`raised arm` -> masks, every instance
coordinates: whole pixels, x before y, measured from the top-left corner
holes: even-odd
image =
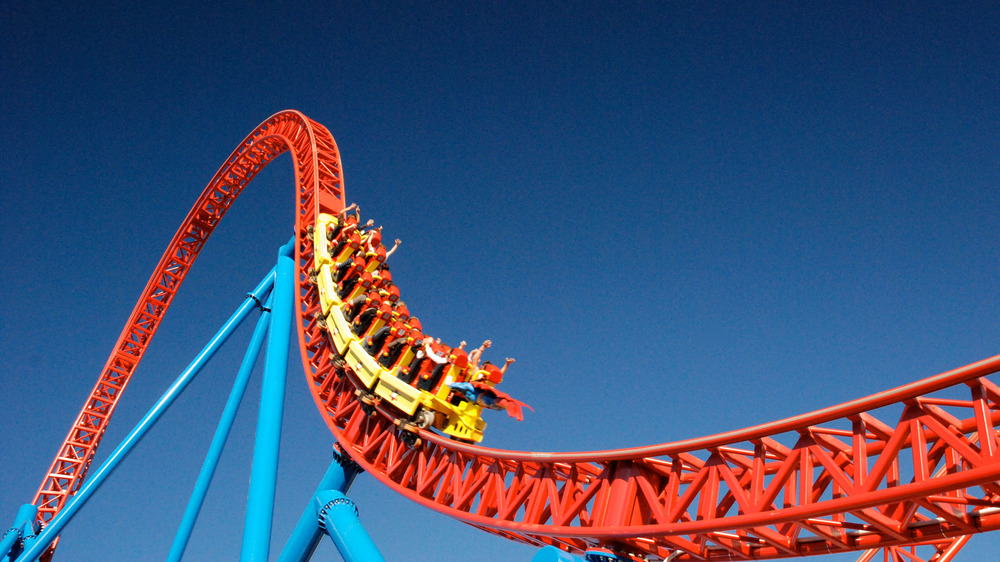
[[[515,362],[515,359],[511,358],[507,358],[506,357],[504,366],[500,368],[500,370],[501,374],[505,374],[509,365]]]
[[[386,259],[394,253],[401,243],[401,239],[396,239],[394,242],[394,247],[393,245],[392,249],[388,250],[386,254]]]
[[[469,364],[472,371],[479,370],[481,357],[483,352],[492,345],[492,340],[485,340],[479,348],[472,350],[469,354]]]

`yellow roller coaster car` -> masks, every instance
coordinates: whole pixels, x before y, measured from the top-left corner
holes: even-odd
[[[404,307],[397,307],[398,299],[376,306],[377,298],[365,300],[365,289],[378,293],[379,272],[385,253],[379,253],[378,267],[370,269],[363,256],[363,246],[352,251],[346,246],[338,251],[336,257],[331,254],[331,243],[337,244],[333,234],[347,225],[334,216],[321,214],[313,230],[315,279],[325,320],[325,328],[345,369],[352,373],[359,397],[368,403],[376,401],[390,405],[401,413],[400,422],[423,428],[433,427],[444,434],[466,442],[481,442],[486,424],[481,415],[483,408],[450,388],[451,384],[464,381],[468,375],[468,359],[464,351],[448,349],[420,333],[417,322],[407,323],[396,317],[409,314]],[[395,324],[405,325],[414,336],[378,346],[373,343],[377,334],[383,336]],[[361,314],[356,310],[367,305],[367,309]]]

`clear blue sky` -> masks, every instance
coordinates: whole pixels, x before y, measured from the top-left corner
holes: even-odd
[[[536,408],[522,423],[491,415],[485,445],[526,450],[591,450],[649,444],[709,434],[794,415],[887,389],[1000,353],[997,211],[1000,207],[1000,8],[994,3],[954,3],[938,6],[770,3],[396,3],[253,7],[244,2],[99,3],[83,8],[52,2],[4,2],[0,12],[0,188],[2,245],[0,339],[5,410],[0,423],[0,519],[12,520],[18,506],[29,501],[101,369],[147,277],[197,195],[239,141],[279,109],[296,108],[329,128],[341,148],[348,196],[403,244],[391,260],[394,279],[428,332],[452,343],[493,338],[492,358],[515,357],[505,389]],[[59,553],[62,560],[163,560],[243,350],[228,347],[66,530]],[[97,461],[107,455],[267,270],[293,227],[291,160],[285,155],[252,183],[204,249],[117,411]],[[366,525],[389,560],[530,559],[535,550],[487,535],[410,504],[363,475],[352,491]],[[286,406],[274,548],[278,550],[329,460],[331,438],[309,397],[294,355]],[[258,388],[253,385],[189,551],[191,561],[237,558]],[[1000,537],[977,536],[959,559],[968,562],[995,556]]]

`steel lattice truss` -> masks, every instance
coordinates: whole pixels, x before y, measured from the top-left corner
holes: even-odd
[[[334,214],[345,207],[338,147],[327,130],[296,111],[275,114],[247,137],[219,170],[185,220],[153,274],[99,380],[35,498],[43,522],[51,518],[80,484],[117,402],[176,291],[208,236],[247,183],[276,156],[289,149],[294,161],[297,201],[297,321],[302,359],[313,396],[338,442],[359,464],[385,484],[413,500],[489,532],[534,545],[552,544],[577,553],[595,544],[640,558],[686,560],[748,560],[868,550],[861,559],[919,560],[917,548],[929,550],[933,561],[950,560],[971,534],[1000,528],[1000,461],[996,425],[1000,416],[1000,388],[986,377],[1000,370],[999,356],[896,389],[798,417],[710,437],[641,448],[585,453],[541,453],[500,451],[453,442],[425,430],[421,447],[406,446],[393,412],[378,406],[367,414],[356,399],[352,371],[335,369],[316,287],[310,280],[313,258],[312,227],[320,213]]]
[[[298,195],[299,208],[309,207],[322,201],[327,206],[342,206],[339,161],[336,145],[328,131],[297,112],[283,112],[274,116],[257,128],[231,155],[203,192],[187,216],[159,262],[89,397],[59,451],[33,501],[39,508],[39,520],[44,523],[50,520],[80,486],[120,397],[179,287],[205,242],[243,189],[275,157],[291,148],[295,163],[296,185],[303,186]]]
[[[405,446],[387,411],[370,418],[353,398],[353,383],[335,375],[315,379],[338,441],[352,444],[356,459],[379,479],[422,504],[498,534],[537,545],[556,544],[580,551],[593,544],[611,545],[627,553],[663,559],[678,551],[678,560],[747,559],[778,558],[937,542],[950,546],[947,539],[1000,527],[1000,465],[996,458],[996,420],[1000,418],[1000,390],[981,374],[1000,368],[998,357],[909,386],[795,419],[691,441],[629,450],[573,454],[515,453],[455,444],[425,431],[422,436],[434,443],[415,449]],[[924,393],[957,382],[969,393],[966,399],[934,399]],[[889,423],[866,411],[870,406],[898,404],[903,413]],[[333,372],[320,360],[316,373]]]

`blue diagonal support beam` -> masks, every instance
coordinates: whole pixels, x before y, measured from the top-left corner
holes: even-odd
[[[26,549],[18,561],[32,561],[38,559],[80,509],[108,478],[155,424],[256,305],[267,293],[275,282],[275,270],[272,270],[260,283],[205,347],[129,433],[108,458],[83,484],[74,496],[48,524],[35,539],[26,543]]]

